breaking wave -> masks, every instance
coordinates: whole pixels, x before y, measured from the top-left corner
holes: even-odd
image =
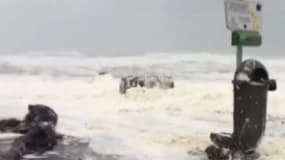
[[[0,74],[3,75],[7,74],[20,75],[43,75],[50,76],[55,78],[60,77],[93,77],[98,75],[98,73],[108,73],[116,77],[120,77],[128,75],[150,75],[152,74],[167,75],[173,76],[177,79],[198,79],[196,80],[210,79],[214,80],[221,79],[230,79],[235,69],[235,57],[227,55],[203,53],[197,54],[149,54],[141,56],[113,57],[102,57],[90,56],[83,54],[70,52],[71,56],[67,56],[69,52],[65,52],[58,55],[44,52],[37,54],[33,53],[1,55],[0,64]],[[282,67],[285,60],[268,59],[264,60],[277,75],[281,72],[283,73]]]

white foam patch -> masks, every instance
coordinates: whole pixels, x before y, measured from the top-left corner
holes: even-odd
[[[27,105],[39,103],[48,105],[55,109],[59,116],[59,123],[57,129],[60,133],[92,140],[90,145],[95,151],[106,154],[117,154],[140,160],[160,160],[187,159],[200,160],[205,158],[204,150],[210,143],[209,132],[232,132],[233,91],[232,84],[233,72],[225,74],[216,71],[220,69],[227,69],[228,65],[234,67],[234,62],[226,62],[225,59],[231,60],[230,57],[220,55],[216,57],[212,55],[170,55],[157,57],[148,55],[141,57],[96,58],[60,57],[26,57],[22,56],[14,59],[8,56],[3,59],[12,62],[24,68],[32,68],[42,65],[69,70],[82,73],[78,67],[94,67],[94,74],[91,78],[79,77],[67,77],[55,78],[49,75],[42,74],[38,75],[10,75],[4,74],[0,75],[0,118],[16,117],[21,119],[27,112]],[[96,71],[105,66],[110,65],[115,67],[123,65],[127,66],[138,65],[142,67],[153,65],[176,64],[189,63],[184,60],[198,60],[198,64],[193,66],[177,65],[175,71],[177,75],[186,74],[201,78],[185,79],[175,79],[175,86],[174,90],[146,89],[136,88],[129,90],[126,95],[119,95],[119,86],[120,80],[109,75],[96,76]],[[278,75],[278,91],[269,94],[268,103],[268,113],[271,117],[267,124],[266,136],[259,149],[263,160],[282,159],[285,155],[282,151],[285,145],[283,141],[285,135],[284,126],[285,112],[283,102],[285,98],[283,72],[278,69],[281,65],[285,64],[278,61],[268,60],[268,67],[274,66],[271,75]],[[212,66],[212,71],[206,67],[213,61],[218,65],[217,69]],[[197,75],[189,71],[202,72]],[[178,71],[181,66],[181,72]],[[209,73],[203,72],[208,70]]]
[[[246,73],[241,72],[237,75],[236,80],[241,81],[250,81],[250,79]]]

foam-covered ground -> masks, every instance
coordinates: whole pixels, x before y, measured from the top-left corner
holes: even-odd
[[[27,111],[27,105],[31,103],[42,103],[50,106],[58,112],[60,119],[58,131],[67,134],[91,139],[90,147],[97,153],[108,156],[112,159],[137,160],[190,160],[204,160],[205,156],[203,152],[209,143],[209,132],[232,132],[232,109],[233,99],[231,82],[235,66],[235,59],[231,56],[204,54],[188,55],[164,55],[133,57],[82,57],[74,56],[70,57],[40,56],[24,56],[20,55],[10,56],[2,56],[0,60],[0,118],[15,117],[22,118]],[[285,128],[285,110],[282,103],[285,98],[283,82],[285,74],[283,70],[285,60],[279,59],[264,59],[263,61],[270,71],[271,76],[278,79],[278,91],[269,94],[268,105],[268,118],[266,135],[259,148],[261,155],[261,160],[279,160],[285,158]],[[176,84],[174,90],[144,89],[135,88],[130,90],[126,96],[119,95],[119,76],[132,73],[138,73],[165,74],[174,76]],[[112,75],[97,76],[98,71],[107,71]],[[85,159],[92,159],[91,156]]]

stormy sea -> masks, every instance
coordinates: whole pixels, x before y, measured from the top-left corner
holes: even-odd
[[[201,53],[181,54],[151,53],[138,56],[92,56],[75,52],[29,52],[31,53],[7,54],[0,54],[0,118],[17,118],[22,119],[27,112],[27,104],[44,104],[53,108],[59,114],[59,123],[57,127],[57,132],[89,141],[89,152],[83,160],[205,160],[206,156],[204,152],[205,148],[211,144],[209,137],[210,132],[233,132],[233,87],[232,82],[236,66],[234,54]],[[266,133],[257,151],[261,154],[260,160],[279,160],[285,158],[285,111],[283,104],[285,97],[284,87],[285,77],[285,58],[276,58],[252,55],[252,57],[258,59],[267,67],[270,77],[276,79],[278,87],[277,91],[269,93],[268,99]],[[119,90],[120,78],[128,75],[163,75],[172,76],[175,82],[175,88],[169,90],[137,88],[130,89],[126,95],[120,95]],[[3,134],[0,138],[4,139],[9,135]]]

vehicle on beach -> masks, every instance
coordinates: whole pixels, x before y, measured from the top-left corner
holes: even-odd
[[[176,86],[175,85],[173,78],[170,76],[158,76],[154,75],[148,76],[132,76],[132,75],[130,76],[123,77],[121,78],[120,87],[120,93],[122,94],[126,94],[127,90],[131,88],[139,87],[144,88],[152,88],[157,87],[161,89],[172,89]]]

